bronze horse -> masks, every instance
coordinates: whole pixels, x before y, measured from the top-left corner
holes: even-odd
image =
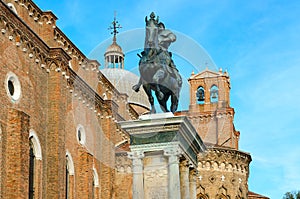
[[[182,81],[181,77],[176,69],[167,68],[174,62],[170,59],[166,59],[166,52],[171,58],[171,53],[161,50],[158,45],[158,19],[154,19],[155,15],[151,13],[149,21],[146,16],[146,33],[144,50],[141,54],[140,58],[139,65],[140,78],[138,84],[134,85],[132,89],[138,92],[141,85],[142,85],[148,97],[151,107],[151,113],[157,113],[154,104],[154,99],[152,95],[152,91],[154,91],[161,108],[163,112],[169,112],[169,109],[167,107],[167,102],[171,96],[171,103],[170,110],[173,114],[177,110],[178,106],[178,102],[180,90],[182,85]],[[174,75],[175,71],[178,74]]]

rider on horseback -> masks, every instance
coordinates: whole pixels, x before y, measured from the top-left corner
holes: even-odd
[[[167,51],[171,43],[176,41],[176,35],[169,30],[165,29],[165,25],[161,22],[159,23],[158,24],[158,49],[148,48],[144,49],[146,50],[142,52],[141,53],[142,56],[139,55],[141,59],[148,60],[153,60],[157,56],[160,63],[163,67],[162,70],[168,72],[171,76],[175,78],[179,84],[180,85],[182,84],[182,80],[177,68],[172,59],[172,53]],[[156,75],[154,77],[154,81],[158,82],[159,84],[159,79],[161,79],[159,71],[158,71]],[[136,92],[139,90],[140,84],[133,86],[133,88]],[[152,18],[148,21],[153,20]]]
[[[180,78],[177,68],[172,59],[172,53],[167,51],[171,43],[176,41],[176,35],[169,30],[165,29],[165,26],[161,21],[158,25],[158,45],[159,49],[158,54],[159,54],[160,62],[164,65],[169,66],[164,68],[179,82],[180,86],[182,82],[181,76]]]
[[[152,11],[149,21],[147,17],[145,18],[146,26],[146,34],[145,40],[144,51],[139,55],[140,59],[139,64],[139,69],[141,76],[138,83],[131,88],[137,92],[142,84],[151,105],[151,112],[154,113],[155,112],[154,101],[151,91],[155,91],[155,94],[161,107],[164,112],[168,111],[167,105],[166,103],[171,96],[171,106],[170,110],[174,113],[176,111],[178,104],[179,93],[181,89],[182,84],[182,80],[180,75],[172,59],[172,53],[167,51],[169,47],[172,42],[176,41],[176,35],[169,30],[166,30],[164,24],[158,21],[158,16],[155,20],[155,15]]]

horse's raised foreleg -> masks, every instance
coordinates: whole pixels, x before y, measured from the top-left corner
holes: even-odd
[[[136,92],[138,92],[140,88],[140,87],[142,84],[142,79],[140,76],[138,83],[136,85],[132,86],[132,89]]]
[[[143,88],[148,97],[149,102],[151,106],[150,114],[151,113],[156,113],[156,110],[154,104],[154,99],[152,95],[150,84],[145,84],[144,83]]]

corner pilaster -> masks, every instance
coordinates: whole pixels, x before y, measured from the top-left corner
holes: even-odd
[[[188,160],[184,160],[180,162],[180,174],[181,194],[181,198],[184,199],[188,199],[190,198],[189,181],[189,168],[190,164]]]
[[[144,199],[144,191],[143,166],[143,162],[142,158],[144,158],[144,152],[142,151],[136,151],[132,152],[128,152],[128,158],[131,159],[132,159],[132,163],[133,181],[133,199]]]
[[[190,168],[189,177],[189,184],[190,198],[192,199],[196,198],[197,194],[197,187],[196,183],[197,173],[197,169],[193,168]]]
[[[164,155],[168,157],[168,198],[171,199],[179,199],[181,198],[180,189],[180,185],[179,166],[179,158],[182,154],[182,149],[181,151],[179,147],[175,148],[169,148],[164,150]]]

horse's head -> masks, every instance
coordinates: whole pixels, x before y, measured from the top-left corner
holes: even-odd
[[[156,20],[155,18],[155,14],[152,12],[150,16],[150,18],[148,21],[147,15],[145,19],[146,23],[146,30],[145,43],[144,48],[158,48],[158,16]]]

